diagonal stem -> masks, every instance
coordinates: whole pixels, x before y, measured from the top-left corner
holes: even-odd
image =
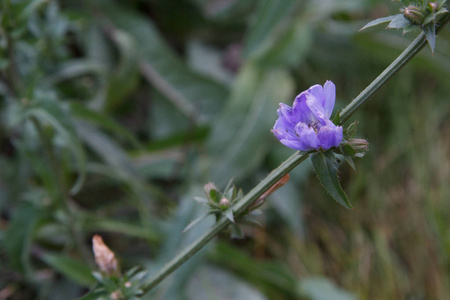
[[[186,248],[169,262],[156,274],[148,280],[143,283],[142,288],[144,292],[149,291],[174,271],[196,253],[222,230],[232,223],[228,218],[221,218],[203,235]],[[267,190],[285,175],[298,165],[309,157],[309,153],[304,153],[296,152],[277,168],[274,170],[235,205],[233,211],[237,216],[253,203]]]
[[[352,116],[354,112],[366,102],[373,94],[397,72],[409,62],[414,56],[418,54],[427,43],[426,35],[422,32],[389,66],[367,87],[349,104],[340,112],[340,123],[342,124]],[[446,13],[440,21],[440,25],[436,25],[436,34],[441,31],[450,20],[450,13]]]
[[[340,115],[341,123],[345,121],[362,105],[389,79],[399,70],[411,60],[426,44],[426,36],[422,33],[404,50],[394,62],[390,65],[364,90],[346,107],[341,111]],[[219,233],[231,223],[227,218],[222,218],[202,236],[196,240],[165,265],[158,273],[149,278],[144,278],[141,287],[144,293],[149,291],[162,281],[196,253]],[[240,214],[280,179],[298,165],[308,158],[310,153],[304,153],[296,152],[277,168],[273,171],[236,204],[233,210],[236,215]],[[441,20],[441,25],[437,27],[436,32],[438,32],[450,21],[450,13],[445,15]]]

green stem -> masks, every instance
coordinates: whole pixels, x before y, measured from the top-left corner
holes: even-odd
[[[340,112],[340,123],[343,123],[361,106],[385,83],[398,71],[408,63],[414,56],[418,54],[423,47],[427,44],[427,40],[425,34],[422,32],[381,74],[349,104]],[[436,35],[450,20],[450,13],[446,13],[440,20],[440,24],[436,28]]]
[[[426,44],[426,36],[422,33],[407,47],[393,63],[389,66],[357,97],[345,108],[341,111],[340,115],[341,123],[346,120],[363,104],[390,78],[417,54]],[[170,261],[156,274],[152,277],[144,280],[142,286],[142,291],[147,292],[157,285],[196,253],[222,230],[232,223],[226,218],[222,218],[202,236],[196,240]],[[296,152],[277,168],[272,172],[255,187],[242,199],[236,204],[233,210],[236,215],[240,214],[255,201],[268,189],[295,167],[308,158],[309,153],[302,153]],[[446,14],[441,20],[441,24],[437,29],[437,33],[447,24],[450,19],[450,14]]]
[[[221,218],[203,235],[186,248],[163,267],[159,272],[149,279],[144,282],[142,286],[143,291],[146,292],[150,290],[163,280],[185,262],[196,253],[222,230],[232,223],[226,218]],[[255,201],[268,189],[272,186],[285,175],[302,162],[309,156],[309,153],[301,154],[300,152],[296,152],[277,168],[273,171],[247,194],[246,196],[235,205],[234,210],[235,215],[239,215],[242,212]]]

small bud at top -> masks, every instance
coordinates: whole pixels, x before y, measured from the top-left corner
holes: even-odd
[[[109,249],[103,241],[102,237],[98,235],[94,235],[93,240],[93,250],[95,257],[95,261],[101,271],[110,275],[118,274],[119,270],[118,263],[113,252]]]
[[[421,25],[423,22],[425,17],[423,11],[418,7],[414,5],[410,5],[402,9],[402,11],[404,15],[404,17],[412,23],[417,25]]]
[[[223,208],[227,208],[229,207],[230,201],[226,198],[222,198],[219,203],[220,207]]]
[[[210,182],[204,185],[204,190],[206,194],[207,195],[209,196],[211,190],[217,190],[217,189],[213,183]]]

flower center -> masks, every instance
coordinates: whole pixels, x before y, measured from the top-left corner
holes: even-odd
[[[313,128],[316,133],[318,132],[318,124],[316,122],[312,121],[308,124],[309,129],[310,128]]]

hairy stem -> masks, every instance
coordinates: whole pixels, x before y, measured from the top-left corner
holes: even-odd
[[[426,39],[425,34],[421,33],[399,56],[394,62],[390,65],[364,90],[346,107],[341,111],[340,116],[341,123],[345,122],[358,108],[362,105],[389,79],[399,70],[411,60],[426,44]],[[191,257],[210,241],[222,230],[228,226],[231,222],[226,218],[222,218],[202,236],[196,240],[170,261],[156,274],[152,277],[144,279],[142,286],[143,291],[146,293],[162,281]],[[241,213],[255,201],[267,190],[286,174],[309,157],[309,153],[303,153],[296,152],[277,168],[273,171],[255,187],[241,200],[235,205],[234,210],[236,216]],[[438,32],[450,21],[450,14],[446,14],[440,21],[440,26],[438,26],[436,31]]]

